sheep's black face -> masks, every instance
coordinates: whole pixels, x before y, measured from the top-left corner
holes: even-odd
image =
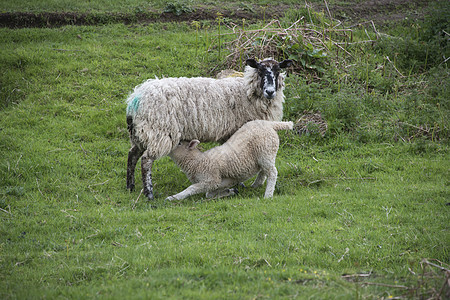
[[[279,64],[276,60],[268,59],[264,60],[259,63],[252,59],[247,59],[246,64],[253,68],[257,69],[260,81],[260,87],[262,91],[263,96],[267,99],[272,99],[276,96],[278,84],[278,79],[281,69],[288,67],[292,64],[292,60],[285,60]]]

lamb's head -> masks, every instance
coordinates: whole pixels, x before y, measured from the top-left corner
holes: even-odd
[[[261,90],[263,96],[267,99],[273,99],[276,95],[279,86],[278,82],[281,69],[286,68],[292,65],[293,61],[291,60],[285,60],[279,63],[275,60],[271,59],[266,59],[258,62],[254,59],[247,59],[246,62],[247,65],[257,70],[258,74],[259,86]]]
[[[186,159],[187,158],[194,158],[190,156],[192,156],[196,153],[200,152],[201,151],[197,149],[197,145],[201,142],[195,139],[191,141],[181,141],[172,151],[169,155],[176,163],[180,162]]]

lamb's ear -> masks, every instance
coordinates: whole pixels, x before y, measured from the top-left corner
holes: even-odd
[[[191,141],[190,142],[188,148],[190,150],[191,150],[197,147],[197,145],[201,142],[198,140],[193,140]]]
[[[280,63],[279,62],[279,67],[281,68],[285,68],[290,67],[293,63],[293,61],[288,59],[289,60],[285,60]]]
[[[246,61],[246,65],[247,65],[253,68],[258,68],[259,64],[255,59],[247,59]]]

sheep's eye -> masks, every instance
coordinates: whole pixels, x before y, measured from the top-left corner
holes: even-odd
[[[178,146],[181,146],[183,144],[180,142],[179,141]]]

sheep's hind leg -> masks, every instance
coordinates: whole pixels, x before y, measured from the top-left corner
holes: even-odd
[[[235,185],[238,183],[235,179],[226,178],[224,180],[223,178],[217,189],[210,191],[206,193],[206,198],[219,198],[231,196],[236,195],[238,194],[238,190],[235,188],[227,188]]]
[[[146,152],[142,157],[141,162],[141,167],[142,179],[143,183],[144,195],[150,200],[154,200],[153,188],[152,179],[152,166],[155,159],[151,157],[149,157]]]
[[[257,176],[257,177],[251,186],[252,188],[256,188],[264,184],[265,181],[267,177],[263,171],[260,171]]]
[[[210,199],[211,198],[221,198],[236,195],[239,193],[237,189],[235,188],[231,188],[229,189],[221,190],[217,190],[210,192],[206,193],[206,198]]]
[[[140,147],[136,145],[133,145],[128,154],[127,169],[127,188],[131,191],[133,191],[135,187],[135,176],[134,178],[135,169],[137,162],[144,152],[144,150]]]
[[[267,184],[265,193],[264,197],[266,198],[270,198],[274,196],[273,195],[277,179],[277,170],[275,166],[273,166],[266,170],[265,171],[267,174]]]

